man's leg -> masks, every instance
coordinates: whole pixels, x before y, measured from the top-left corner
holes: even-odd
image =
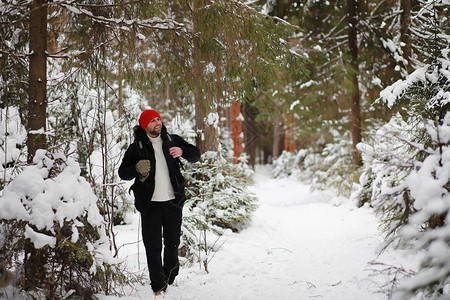
[[[152,202],[146,215],[142,214],[142,232],[143,240],[146,251],[147,260],[152,288],[155,293],[166,288],[166,277],[163,270],[161,257],[162,247],[162,231],[164,207],[161,203],[156,203]]]
[[[175,278],[179,272],[179,268],[178,249],[180,242],[181,229],[182,217],[182,208],[176,205],[174,201],[166,202],[165,211],[163,222],[164,251],[164,270],[167,277],[167,283],[172,284]]]

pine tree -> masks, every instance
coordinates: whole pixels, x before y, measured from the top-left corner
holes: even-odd
[[[424,16],[430,17],[419,32],[430,34],[422,42],[429,46],[428,50],[415,48],[420,53],[430,55],[423,61],[428,62],[413,72],[404,80],[400,80],[382,91],[380,101],[389,107],[400,107],[400,111],[372,137],[372,142],[361,145],[365,162],[364,172],[361,178],[363,187],[361,197],[363,201],[370,201],[382,218],[388,237],[384,244],[384,248],[393,243],[398,246],[406,246],[425,253],[419,268],[410,278],[403,279],[394,290],[393,297],[398,299],[413,298],[434,299],[448,294],[447,286],[450,274],[450,268],[445,257],[448,253],[450,238],[445,234],[448,223],[448,205],[441,205],[449,201],[449,175],[447,171],[449,164],[447,156],[449,145],[449,100],[447,95],[450,87],[449,68],[449,50],[444,41],[449,37],[446,26],[442,26],[439,35],[434,31],[428,31],[430,23],[435,30],[442,21],[436,13],[442,6],[440,0],[428,3],[415,12],[418,19],[425,20]]]

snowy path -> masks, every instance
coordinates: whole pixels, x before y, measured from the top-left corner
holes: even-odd
[[[258,169],[256,176],[257,185],[253,189],[260,201],[260,206],[254,216],[252,224],[239,234],[228,234],[222,237],[226,241],[209,265],[209,274],[199,270],[198,265],[182,269],[173,286],[169,288],[162,299],[260,299],[386,299],[383,294],[376,293],[377,286],[370,276],[367,263],[374,258],[374,252],[381,239],[377,230],[377,221],[368,208],[357,209],[350,202],[339,205],[341,201],[330,192],[311,192],[308,186],[289,179],[271,180],[264,169]],[[136,241],[136,223],[119,229],[118,244]],[[136,291],[131,292],[127,299],[153,299],[153,294],[148,286],[138,286]],[[131,267],[137,267],[137,246],[128,246],[122,253]],[[141,269],[145,262],[142,244],[140,248]],[[102,295],[101,299],[117,299]]]

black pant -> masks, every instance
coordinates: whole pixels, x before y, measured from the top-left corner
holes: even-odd
[[[179,271],[178,248],[180,243],[180,239],[182,218],[182,208],[176,205],[174,200],[165,202],[151,202],[148,212],[142,215],[142,232],[144,245],[146,250],[147,262],[149,269],[151,284],[153,291],[165,290],[168,284],[172,284]],[[164,241],[164,255],[163,262],[161,257],[162,251],[162,241]]]

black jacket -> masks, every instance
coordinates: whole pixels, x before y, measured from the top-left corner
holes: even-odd
[[[153,147],[145,131],[138,125],[134,127],[134,142],[130,144],[124,155],[118,172],[121,179],[126,180],[136,179],[130,189],[133,191],[135,199],[135,206],[138,211],[145,214],[148,210],[155,186],[155,168],[156,162]],[[169,152],[169,148],[175,146],[181,148],[183,152],[182,157],[190,162],[197,162],[200,158],[200,152],[197,147],[187,142],[179,136],[174,134],[168,134],[164,124],[161,132],[161,136],[163,143],[163,151],[167,164],[171,181],[174,191],[176,203],[181,207],[184,203],[186,199],[184,190],[185,182],[180,170],[181,163],[179,159],[174,159]],[[149,160],[151,165],[150,174],[144,182],[140,182],[136,168],[136,163],[142,159]]]

